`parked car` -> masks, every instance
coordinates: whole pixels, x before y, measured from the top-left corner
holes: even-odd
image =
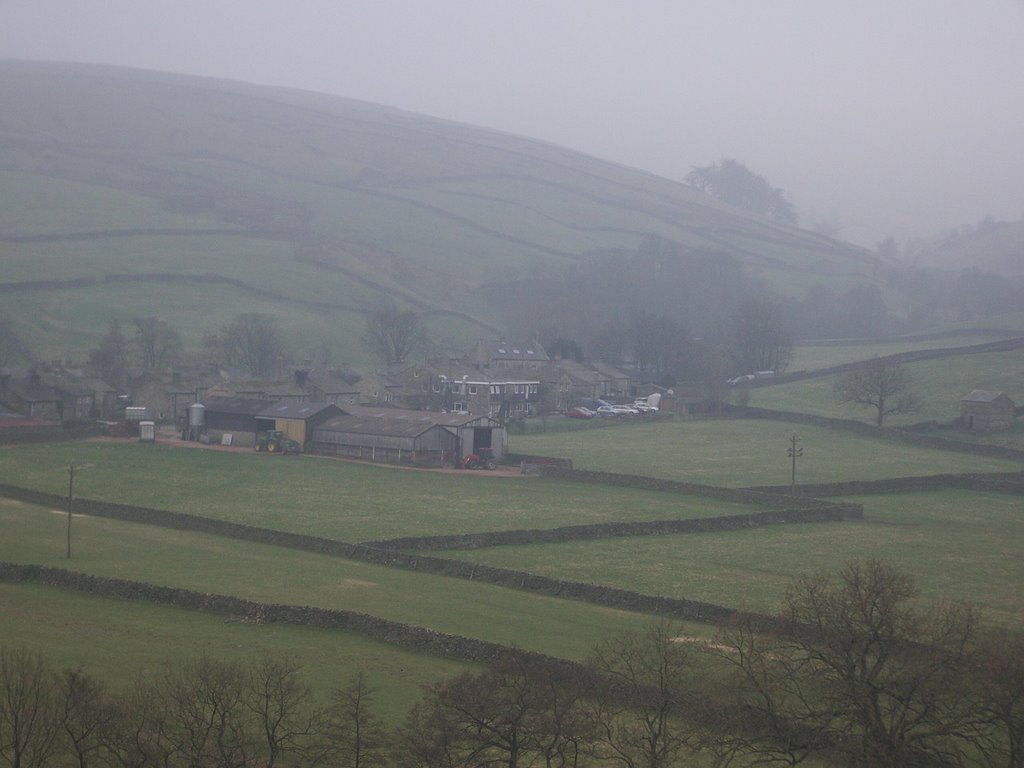
[[[612,405],[604,400],[596,398],[584,398],[578,400],[575,404],[576,407],[583,407],[595,412],[602,406]]]
[[[637,401],[633,403],[633,407],[641,412],[642,414],[647,413],[657,412],[659,409],[651,405],[645,401]]]
[[[618,416],[639,415],[640,411],[632,406],[622,405],[610,405],[606,406],[601,406],[597,411],[599,415],[608,416]]]
[[[594,418],[597,414],[588,408],[577,406],[568,409],[565,413],[566,416],[570,418],[589,419]]]
[[[752,381],[757,377],[753,374],[746,374],[729,379],[726,383],[730,386],[735,386],[751,381]]]

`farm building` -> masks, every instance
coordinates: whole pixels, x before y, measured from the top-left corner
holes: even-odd
[[[269,401],[262,399],[231,397],[210,397],[203,400],[204,410],[204,432],[212,442],[220,443],[225,434],[230,434],[232,445],[254,446],[257,429],[257,415],[268,407]]]
[[[483,448],[491,448],[496,459],[504,454],[505,438],[504,428],[496,421],[487,417],[385,408],[345,407],[345,413],[322,424],[313,430],[313,451],[393,463],[412,463],[437,466],[446,463],[454,463]]]
[[[1013,426],[1016,408],[1014,402],[1007,396],[1001,392],[977,389],[971,392],[960,400],[960,420],[963,427],[970,430],[983,431],[1006,429]]]
[[[264,399],[264,409],[256,415],[256,431],[277,430],[281,432],[288,438],[304,446],[311,441],[315,427],[341,414],[343,409],[332,403],[315,403],[288,401],[280,401],[267,405]]]

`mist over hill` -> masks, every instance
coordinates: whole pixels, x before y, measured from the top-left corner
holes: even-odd
[[[502,287],[568,280],[606,262],[609,254],[635,254],[655,239],[662,262],[696,265],[695,281],[720,260],[719,274],[742,276],[717,282],[717,293],[758,288],[797,298],[818,281],[842,291],[869,283],[879,267],[877,254],[797,228],[744,215],[689,187],[553,145],[356,101],[306,92],[112,67],[0,61],[0,185],[5,203],[0,213],[1,297],[22,341],[42,355],[78,359],[112,319],[154,315],[179,326],[189,347],[238,312],[258,310],[277,315],[300,355],[328,348],[335,359],[360,360],[358,338],[367,316],[386,300],[423,313],[438,348],[458,348],[477,338],[527,331],[529,324],[496,301]],[[637,290],[649,276],[604,301],[611,313],[645,299]],[[530,313],[543,319],[546,307],[530,301]]]

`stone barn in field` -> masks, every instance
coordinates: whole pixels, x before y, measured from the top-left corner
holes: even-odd
[[[967,429],[977,431],[988,431],[1012,428],[1014,422],[1016,408],[1014,402],[1002,392],[998,392],[978,389],[971,392],[960,400],[960,421],[962,426]]]

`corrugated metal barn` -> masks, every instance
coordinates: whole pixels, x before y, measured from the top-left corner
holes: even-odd
[[[446,463],[455,463],[482,447],[491,447],[499,460],[504,451],[505,440],[504,428],[493,419],[468,415],[393,409],[346,408],[344,415],[333,418],[313,430],[313,451],[392,463],[410,463],[427,466],[440,466]]]
[[[257,428],[256,416],[267,407],[269,401],[261,399],[230,397],[212,397],[204,400],[205,432],[212,442],[220,442],[224,434],[232,434],[232,444],[248,446],[254,445]]]
[[[282,401],[265,407],[256,417],[257,432],[269,430],[278,430],[290,439],[305,447],[313,438],[313,430],[319,425],[343,413],[342,409],[335,404],[327,403],[286,402]]]

